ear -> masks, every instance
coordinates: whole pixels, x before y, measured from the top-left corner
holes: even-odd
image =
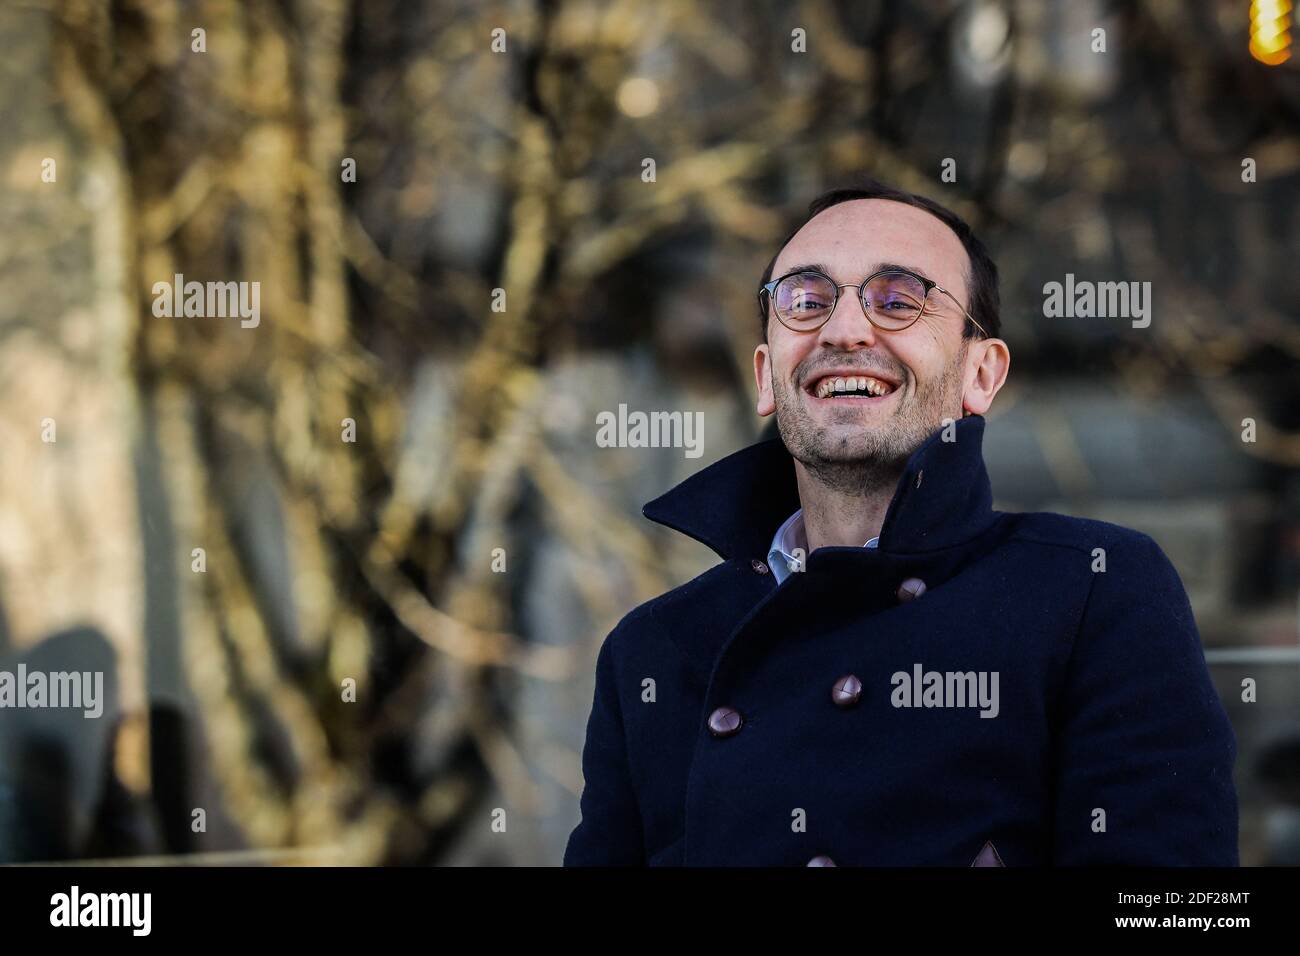
[[[1010,358],[1009,348],[1004,340],[996,339],[979,339],[969,346],[966,367],[966,382],[963,393],[963,413],[985,415],[996,395],[1003,385],[1009,372]]]
[[[776,409],[771,378],[772,372],[770,350],[766,342],[756,347],[754,354],[754,371],[757,390],[756,410],[759,415],[765,417],[774,413]]]

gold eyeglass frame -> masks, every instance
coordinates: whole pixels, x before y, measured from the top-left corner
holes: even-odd
[[[791,328],[774,307],[772,312],[781,324],[792,332],[816,332],[829,321],[839,300],[841,289],[853,287],[859,290],[859,301],[866,316],[873,326],[883,332],[900,332],[912,327],[927,311],[930,291],[936,290],[948,296],[962,311],[965,316],[986,339],[991,337],[963,304],[949,291],[934,281],[905,269],[892,268],[879,271],[868,276],[860,283],[836,284],[832,278],[817,270],[801,269],[786,274],[763,285],[758,294],[759,305],[763,315],[768,314],[763,299],[765,293],[771,301],[777,286],[786,279],[799,275],[814,275],[823,278],[836,288],[835,298],[824,317],[816,326],[802,329]],[[903,275],[918,281],[926,291],[922,304],[915,317],[903,327],[885,327],[876,322],[872,315],[876,310],[868,305],[865,294],[867,284],[883,275]]]

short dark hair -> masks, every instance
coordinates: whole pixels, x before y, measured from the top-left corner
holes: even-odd
[[[961,241],[968,255],[971,267],[965,279],[970,290],[969,312],[991,337],[1000,337],[1000,301],[997,267],[984,244],[961,217],[949,209],[926,197],[905,191],[867,177],[856,181],[851,185],[832,189],[818,196],[809,204],[807,216],[786,238],[768,264],[759,285],[760,290],[771,279],[776,260],[789,242],[807,222],[830,207],[843,202],[860,199],[882,199],[898,202],[925,210],[949,227]],[[760,318],[763,342],[767,341],[768,297],[764,297],[760,305]],[[964,338],[975,338],[979,332],[968,319],[963,330]]]

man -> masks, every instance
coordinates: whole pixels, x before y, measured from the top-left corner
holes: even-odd
[[[567,842],[565,865],[1237,865],[1236,740],[1209,677],[1193,616],[1177,573],[1151,537],[1112,524],[1051,514],[995,513],[981,451],[986,413],[1007,378],[1010,352],[999,334],[997,271],[985,248],[958,216],[929,200],[872,182],[821,196],[769,266],[759,294],[765,340],[753,353],[759,415],[775,415],[780,434],[715,463],[646,506],[644,515],[709,545],[723,561],[703,575],[628,613],[601,646],[583,760],[582,818]]]

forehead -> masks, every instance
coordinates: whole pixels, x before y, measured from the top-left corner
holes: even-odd
[[[929,212],[907,204],[885,199],[858,199],[836,204],[805,223],[778,256],[771,276],[775,278],[803,264],[821,263],[829,267],[831,277],[838,282],[859,281],[881,264],[888,263],[909,267],[951,289],[964,289],[969,267],[969,258],[960,240],[949,227]]]

